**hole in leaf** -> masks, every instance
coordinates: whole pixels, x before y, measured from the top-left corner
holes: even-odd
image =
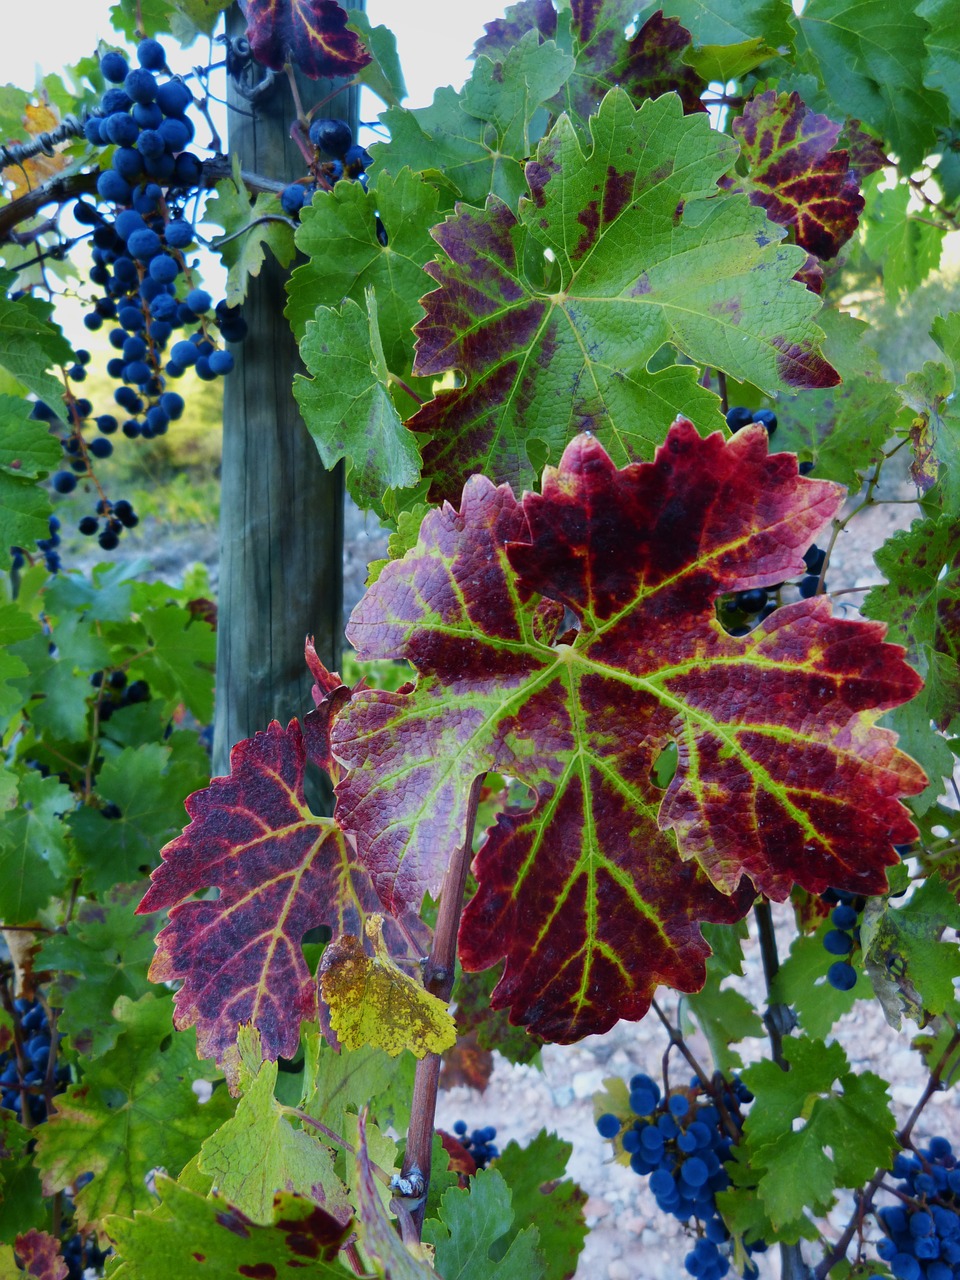
[[[507,781],[507,804],[511,812],[515,813],[522,812],[528,812],[534,808],[538,797],[534,789],[516,778],[510,777]]]
[[[676,743],[670,742],[659,754],[653,764],[650,775],[651,781],[655,787],[666,790],[676,774],[678,763],[678,749]]]

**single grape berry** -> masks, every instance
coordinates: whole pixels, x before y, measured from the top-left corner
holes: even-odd
[[[155,39],[147,37],[139,42],[137,49],[137,58],[140,66],[148,71],[161,71],[166,63],[165,55],[162,45]]]
[[[735,597],[736,607],[746,613],[755,613],[760,611],[765,605],[767,601],[767,593],[765,589],[758,588],[748,590],[738,593]]]
[[[776,415],[772,410],[766,409],[759,409],[753,413],[752,418],[753,422],[764,426],[770,436],[776,431],[777,425],[777,419]]]
[[[104,79],[113,84],[122,84],[130,70],[127,61],[122,54],[116,51],[109,51],[100,58],[100,69]]]
[[[840,960],[831,965],[827,973],[827,981],[835,989],[842,992],[849,991],[856,985],[857,979],[856,971],[849,962]]]
[[[309,133],[311,143],[320,150],[333,157],[342,160],[353,144],[353,135],[348,123],[342,119],[323,118],[312,122]]]
[[[753,421],[753,410],[744,407],[736,406],[730,408],[726,415],[726,422],[729,429],[734,432],[749,424]]]
[[[57,493],[63,495],[67,495],[74,491],[78,482],[75,474],[70,471],[60,471],[55,473],[52,479],[52,486]]]

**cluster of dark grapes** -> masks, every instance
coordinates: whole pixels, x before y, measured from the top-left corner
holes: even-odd
[[[629,1100],[632,1116],[624,1117],[608,1112],[597,1117],[597,1131],[628,1156],[631,1168],[639,1175],[647,1178],[659,1208],[686,1224],[693,1218],[699,1238],[685,1258],[686,1271],[700,1280],[719,1280],[731,1270],[729,1251],[723,1249],[731,1237],[716,1207],[715,1194],[729,1186],[729,1177],[724,1167],[741,1124],[741,1106],[752,1101],[752,1095],[736,1076],[730,1083],[717,1078],[715,1096],[704,1093],[697,1079],[692,1080],[689,1089],[674,1090],[662,1098],[659,1086],[650,1076],[640,1073],[631,1078]],[[758,1273],[754,1264],[748,1262],[744,1275],[752,1277]],[[765,1244],[747,1245],[750,1252],[763,1252]]]
[[[109,340],[117,354],[107,364],[108,375],[121,384],[114,392],[115,412],[96,414],[90,400],[75,393],[75,384],[85,381],[90,353],[81,349],[68,370],[63,409],[37,402],[32,413],[36,420],[67,421],[62,440],[66,465],[51,478],[55,493],[72,494],[80,480],[93,478],[94,461],[111,456],[114,434],[146,439],[163,435],[185,410],[184,398],[167,384],[191,367],[200,379],[210,381],[231,371],[235,358],[219,341],[241,342],[247,327],[237,308],[214,303],[208,291],[194,285],[184,253],[196,242],[193,227],[183,215],[183,203],[202,178],[201,160],[187,149],[195,130],[186,112],[193,95],[181,79],[165,74],[165,54],[159,42],[147,37],[137,47],[138,66],[131,69],[125,57],[114,50],[103,55],[99,67],[110,86],[101,99],[101,113],[85,120],[84,135],[91,144],[110,149],[110,162],[97,179],[98,204],[81,199],[73,206],[76,219],[90,230],[93,243],[90,281],[100,291],[83,321],[90,332],[111,324]],[[99,489],[95,511],[79,521],[79,532],[97,538],[104,551],[116,548],[123,530],[134,527],[139,519],[128,500],[110,501]]]
[[[99,691],[99,719],[102,724],[109,721],[115,711],[125,707],[149,701],[152,696],[148,682],[141,679],[129,682],[126,672],[119,668],[109,672],[97,671],[90,676],[90,684]]]
[[[18,1056],[17,1045],[0,1055],[0,1106],[22,1116],[25,1097],[31,1127],[47,1119],[46,1084],[52,1044],[47,1012],[40,1001],[17,998],[13,1003],[19,1025],[17,1039],[20,1051]],[[54,1067],[51,1083],[53,1093],[62,1092],[70,1081],[70,1068],[61,1062]]]
[[[492,1126],[487,1126],[468,1132],[468,1125],[463,1120],[457,1120],[454,1125],[454,1132],[461,1144],[472,1157],[478,1169],[486,1167],[489,1162],[500,1154],[498,1148],[492,1143],[496,1136],[496,1129]]]
[[[352,130],[346,121],[334,117],[314,120],[309,129],[309,139],[318,154],[310,177],[288,185],[281,193],[281,204],[287,214],[295,218],[303,206],[309,204],[316,190],[330,190],[336,182],[344,179],[358,181],[366,189],[366,169],[373,160],[365,148],[354,142]],[[320,152],[330,158],[321,161]]]
[[[754,626],[772,614],[780,606],[779,593],[787,583],[780,583],[768,588],[752,588],[723,598],[720,602],[720,614],[722,623],[730,635],[739,636],[747,635]],[[817,594],[820,578],[826,556],[825,550],[813,544],[805,553],[803,558],[806,572],[797,585],[801,598],[810,598]]]
[[[98,1248],[95,1234],[91,1233],[84,1236],[76,1233],[61,1245],[61,1253],[68,1269],[68,1280],[83,1280],[85,1272],[90,1268],[99,1275],[103,1274],[104,1264],[112,1249],[105,1252]]]
[[[777,428],[777,418],[775,413],[768,409],[759,409],[755,410],[742,406],[735,406],[730,408],[726,414],[726,423],[731,432],[735,432],[752,423],[756,423],[764,426],[771,438]]]
[[[960,1170],[949,1140],[936,1136],[916,1155],[898,1154],[893,1166],[893,1175],[902,1180],[897,1187],[898,1204],[878,1210],[876,1216],[884,1236],[877,1245],[877,1252],[897,1280],[960,1280]]]
[[[848,957],[860,946],[860,936],[859,919],[866,902],[865,898],[843,890],[828,889],[820,897],[831,909],[830,921],[833,926],[823,937],[823,945],[830,955],[840,957],[831,964],[827,974],[827,982],[838,991],[850,991],[857,983],[857,974]]]

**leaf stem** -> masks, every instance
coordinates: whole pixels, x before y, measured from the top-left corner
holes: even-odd
[[[463,845],[452,856],[444,878],[432,947],[424,968],[424,987],[441,1000],[450,1001],[455,977],[457,936],[467,875],[472,856],[473,835],[484,775],[479,775],[472,784],[468,801]],[[423,1187],[419,1203],[410,1207],[418,1238],[422,1227],[431,1167],[431,1157],[441,1060],[439,1054],[427,1054],[417,1062],[411,1106],[411,1116],[400,1179],[403,1183]]]
[[[409,386],[407,382],[392,372],[388,371],[387,377],[388,385],[392,383],[397,386],[416,403],[421,406],[425,404],[426,400],[422,397]]]

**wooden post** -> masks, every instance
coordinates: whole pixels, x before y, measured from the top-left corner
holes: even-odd
[[[293,374],[302,368],[296,343],[284,315],[286,274],[269,255],[259,277],[251,281],[243,312],[250,330],[244,343],[234,348],[237,367],[225,381],[221,511],[217,668],[213,774],[228,774],[230,747],[276,720],[282,723],[311,708],[311,680],[303,658],[305,636],[313,633],[319,658],[332,670],[339,665],[342,632],[343,470],[325,471],[292,394]],[[272,91],[253,108],[230,86],[229,145],[244,169],[272,179],[288,181],[305,175],[304,161],[288,132],[296,115],[286,77],[279,75]],[[343,90],[323,108],[323,114],[346,119],[357,130],[358,90]],[[331,82],[297,78],[305,110],[331,92]],[[244,21],[235,5],[228,16],[228,31],[235,37],[244,33]],[[348,8],[363,8],[363,0],[340,0]]]

